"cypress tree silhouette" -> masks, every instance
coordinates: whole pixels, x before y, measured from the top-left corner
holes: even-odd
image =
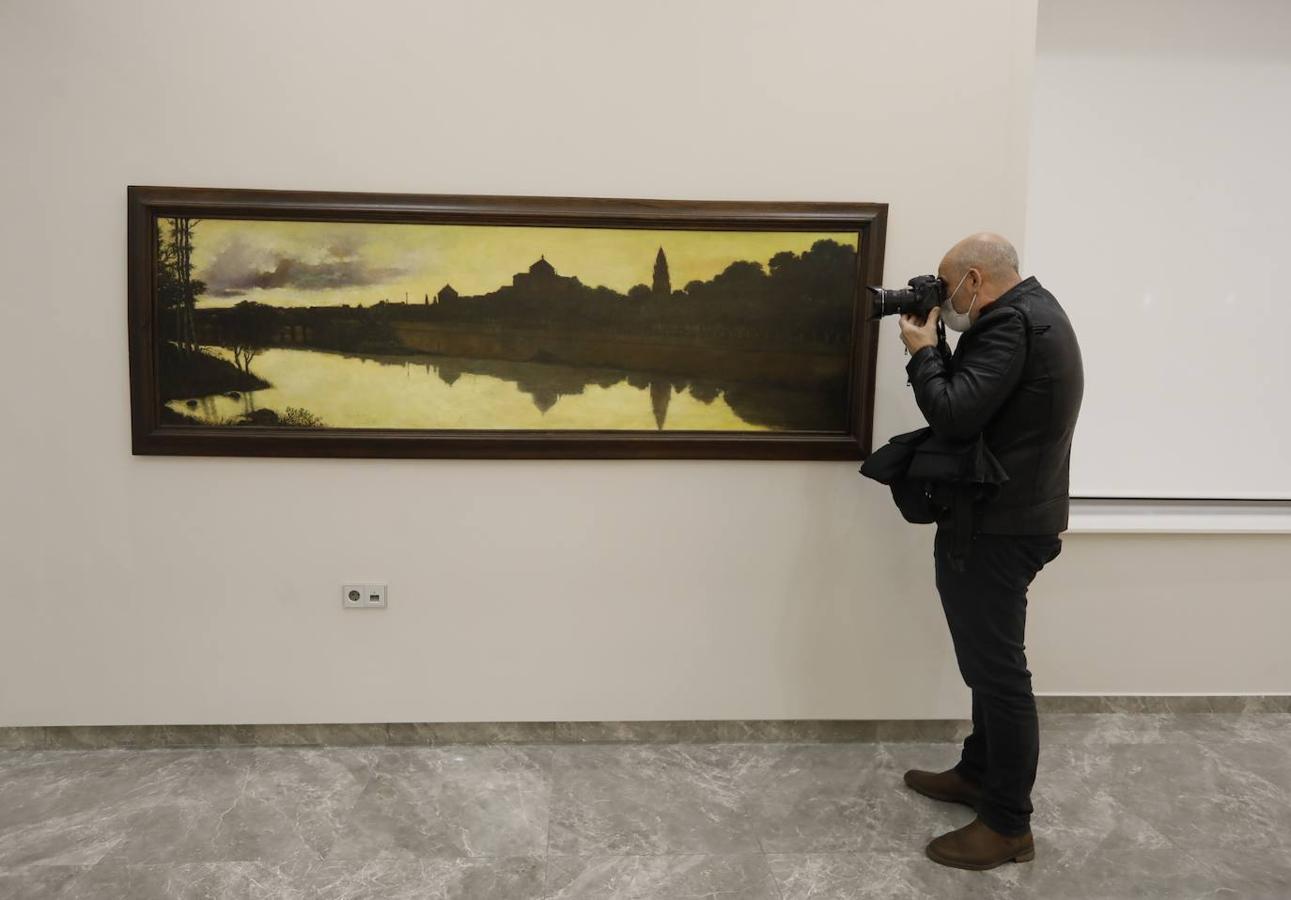
[[[655,261],[653,273],[653,294],[661,296],[671,295],[670,279],[666,257],[662,248],[660,247]]]

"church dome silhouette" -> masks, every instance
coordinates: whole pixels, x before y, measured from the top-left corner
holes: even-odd
[[[555,275],[555,269],[550,263],[545,260],[545,255],[543,255],[529,267],[529,273],[533,275]]]

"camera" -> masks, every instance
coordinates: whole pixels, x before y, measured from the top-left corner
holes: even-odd
[[[907,289],[894,289],[890,290],[873,287],[866,288],[872,295],[871,317],[876,318],[892,314],[910,314],[922,320],[932,309],[941,305],[946,296],[946,283],[936,275],[922,275],[909,279]]]

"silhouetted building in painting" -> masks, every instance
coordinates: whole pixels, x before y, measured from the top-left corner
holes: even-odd
[[[553,293],[560,293],[564,290],[581,286],[579,279],[575,276],[560,276],[552,264],[543,256],[531,265],[526,273],[517,273],[512,280],[512,287],[525,296],[549,296]]]
[[[655,261],[653,273],[653,293],[658,296],[667,296],[671,294],[670,279],[666,257],[662,248],[660,247]]]
[[[436,295],[436,303],[458,299],[458,293],[450,284],[446,284]]]
[[[515,287],[540,287],[547,283],[554,282],[558,276],[553,266],[547,261],[544,255],[530,266],[527,273],[518,273],[513,276],[512,282]]]

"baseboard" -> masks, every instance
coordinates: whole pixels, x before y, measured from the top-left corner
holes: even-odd
[[[968,733],[970,722],[958,719],[810,720],[806,719],[765,720],[382,723],[364,724],[147,725],[38,726],[0,727],[0,749],[79,749],[259,746],[427,746],[458,743],[755,742],[920,742],[959,741]],[[1291,695],[1042,695],[1036,697],[1039,714],[1240,714],[1291,713]]]
[[[1134,713],[1154,714],[1173,713],[1179,714],[1202,713],[1291,713],[1291,694],[1189,695],[1086,695],[1064,694],[1060,695],[1036,695],[1037,707],[1041,713]]]

